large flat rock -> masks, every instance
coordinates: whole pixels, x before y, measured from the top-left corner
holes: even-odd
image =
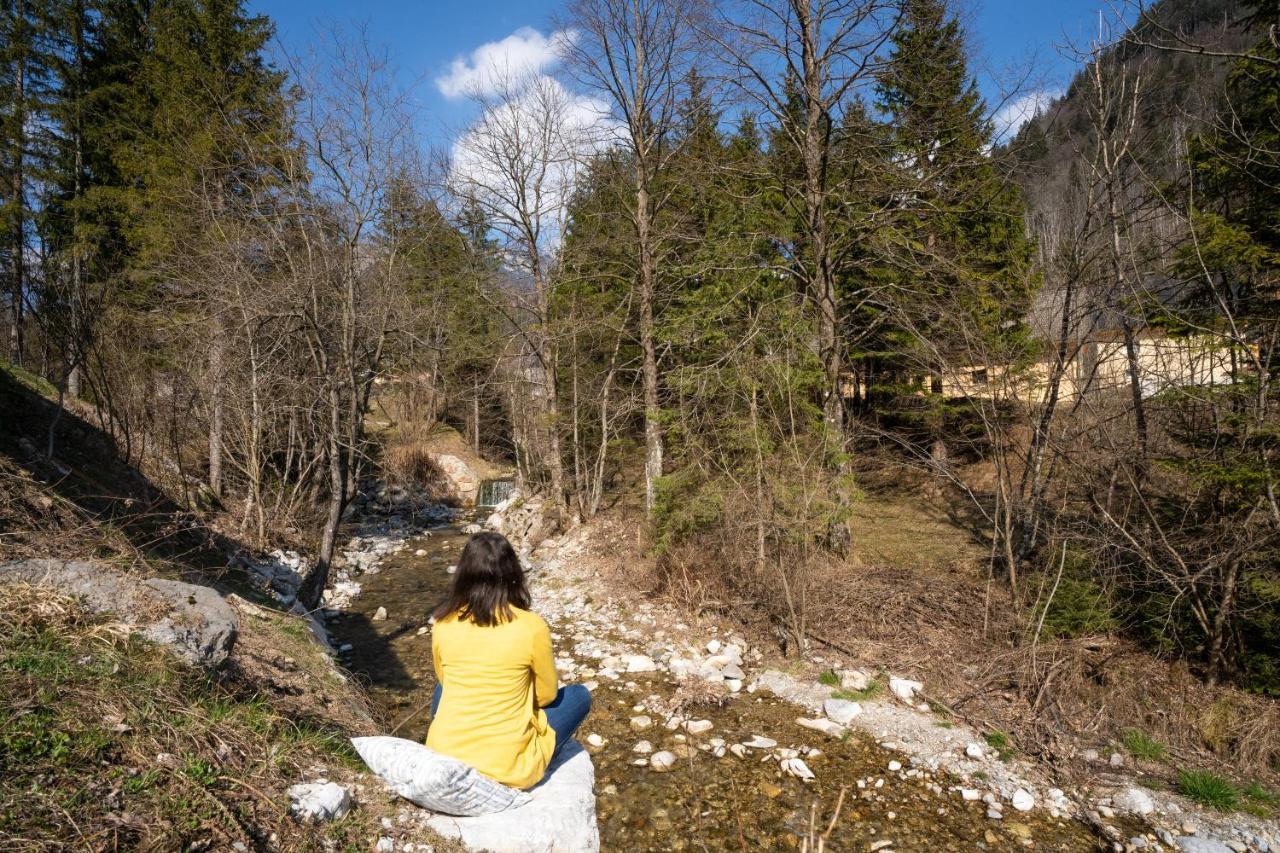
[[[118,572],[102,564],[48,559],[31,559],[0,564],[0,584],[23,583],[48,587],[61,593],[80,598],[91,611],[111,613],[121,621],[134,626],[148,639],[168,646],[183,659],[194,665],[215,669],[225,661],[234,642],[238,628],[238,617],[233,607],[215,590],[209,587],[161,578],[139,579]]]
[[[594,767],[587,752],[576,741],[568,743],[543,781],[529,791],[533,799],[525,805],[501,813],[474,817],[456,817],[434,814],[427,823],[443,837],[459,840],[470,849],[495,853],[597,853],[600,848],[594,793]]]

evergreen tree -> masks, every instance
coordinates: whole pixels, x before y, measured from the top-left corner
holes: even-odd
[[[939,404],[945,370],[1016,362],[1027,344],[1024,322],[1033,289],[1029,268],[1031,245],[1025,233],[1022,204],[1016,189],[1001,175],[991,155],[992,126],[985,116],[985,104],[968,72],[962,31],[943,0],[902,0],[903,26],[894,36],[892,53],[878,83],[879,106],[890,123],[896,199],[891,266],[897,280],[892,314],[911,342],[901,354],[904,378],[927,372],[934,402]],[[936,410],[929,416],[935,436],[944,411]]]
[[[41,14],[41,4],[28,0],[4,0],[0,5],[0,181],[3,187],[0,197],[0,269],[9,301],[10,359],[20,365],[25,355],[24,339],[27,309],[35,300],[36,279],[33,261],[37,196],[47,163],[48,149],[46,113],[52,94],[48,28]]]

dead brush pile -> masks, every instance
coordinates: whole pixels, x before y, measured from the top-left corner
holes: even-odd
[[[307,849],[358,842],[359,829],[348,821],[321,828],[301,827],[286,815],[285,787],[297,779],[300,768],[320,764],[335,768],[357,765],[342,731],[280,711],[269,697],[243,694],[236,686],[183,667],[161,648],[131,637],[125,627],[86,613],[75,600],[32,587],[14,586],[0,590],[0,850],[109,849],[227,849],[238,840],[253,849]]]
[[[430,500],[445,502],[451,497],[450,485],[443,471],[432,455],[426,443],[412,436],[394,438],[386,447],[384,453],[384,469],[391,481],[404,487],[415,486],[423,490]]]

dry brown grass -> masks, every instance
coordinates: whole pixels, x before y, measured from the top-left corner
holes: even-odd
[[[383,467],[390,480],[403,486],[417,485],[433,495],[448,496],[449,484],[426,442],[415,438],[397,438],[390,442],[384,452]]]
[[[1126,729],[1140,729],[1168,746],[1171,761],[1145,770],[1173,779],[1179,767],[1206,766],[1243,780],[1275,778],[1280,762],[1280,703],[1227,686],[1209,687],[1183,664],[1160,659],[1134,643],[1107,636],[1027,644],[1029,632],[1008,589],[1001,581],[987,582],[984,551],[940,509],[910,497],[869,497],[856,508],[852,559],[817,563],[810,572],[809,626],[814,645],[827,662],[874,669],[880,667],[921,678],[931,694],[983,731],[1008,733],[1017,749],[1067,767],[1082,748],[1118,749]],[[767,576],[757,580],[735,576],[703,548],[676,549],[661,567],[643,555],[634,537],[623,533],[641,521],[609,518],[596,526],[612,530],[596,548],[610,584],[635,586],[684,610],[733,619],[764,648],[779,648],[762,603],[777,599]]]

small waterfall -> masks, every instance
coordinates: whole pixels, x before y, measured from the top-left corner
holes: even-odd
[[[509,497],[514,487],[514,481],[510,479],[493,479],[491,480],[483,480],[480,484],[476,505],[477,508],[492,508],[501,503]]]

